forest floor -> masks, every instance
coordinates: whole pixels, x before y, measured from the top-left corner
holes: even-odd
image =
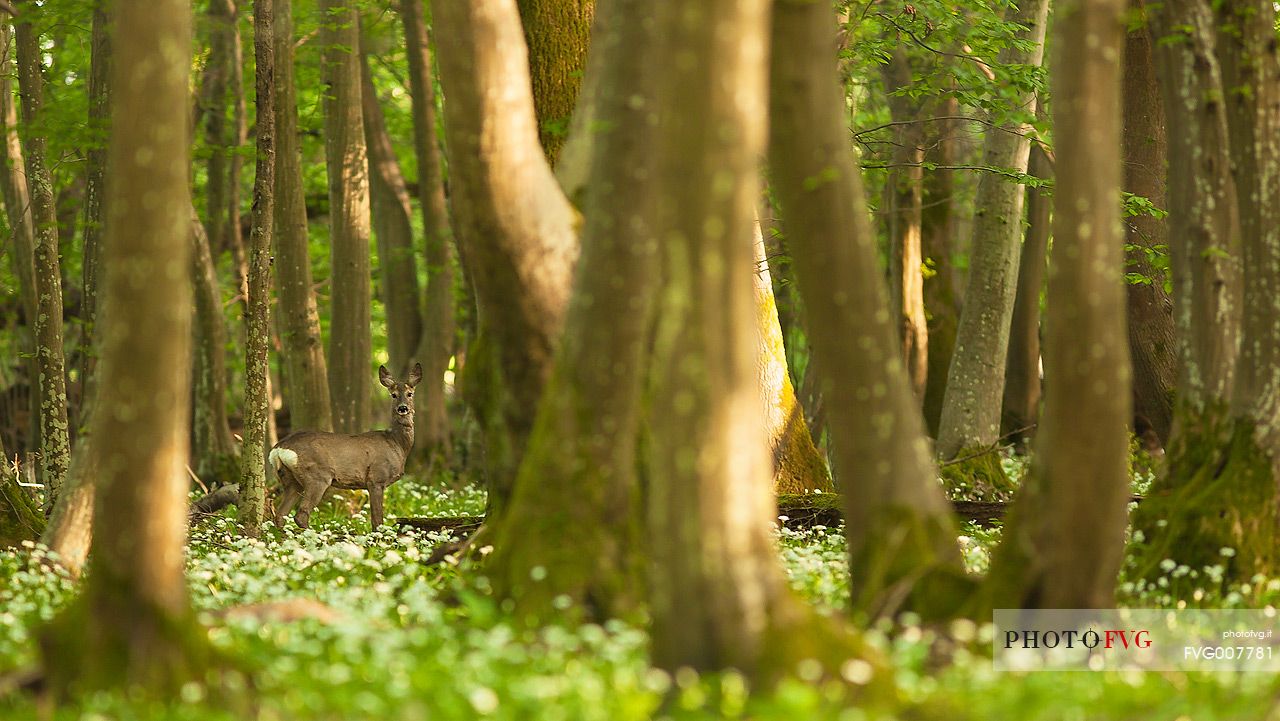
[[[1091,672],[997,673],[990,662],[991,625],[960,621],[941,629],[922,628],[907,617],[897,627],[877,626],[868,635],[895,665],[905,709],[844,709],[821,689],[796,680],[765,697],[747,699],[737,676],[666,675],[647,664],[645,630],[619,622],[570,628],[520,629],[491,599],[478,573],[451,565],[424,566],[425,559],[446,536],[391,525],[371,534],[365,513],[346,518],[331,509],[314,517],[310,531],[270,529],[260,542],[239,537],[230,513],[201,522],[191,535],[187,573],[192,597],[216,644],[247,663],[257,719],[501,719],[626,721],[656,716],[665,697],[672,700],[663,713],[672,719],[861,719],[900,718],[999,720],[1070,719],[1279,719],[1280,679],[1270,674]],[[75,587],[67,578],[44,569],[39,548],[0,550],[0,674],[34,663],[33,632],[71,597]],[[1196,570],[1171,565],[1153,588],[1121,583],[1122,604],[1133,607],[1257,607],[1280,602],[1280,580],[1258,579],[1240,586],[1225,586],[1213,567]],[[778,531],[779,549],[794,588],[812,603],[835,614],[848,597],[847,565],[841,529],[820,527]],[[192,684],[179,703],[158,709],[117,694],[91,697],[84,708],[57,712],[54,718],[133,719],[241,719]],[[482,491],[430,489],[407,479],[389,489],[387,515],[430,517],[480,515],[485,504]],[[325,604],[317,617],[289,623],[264,623],[257,617],[218,614],[219,608],[304,598]],[[965,525],[960,539],[970,571],[984,571],[1001,529]],[[30,698],[14,694],[0,700],[0,719],[47,718]]]

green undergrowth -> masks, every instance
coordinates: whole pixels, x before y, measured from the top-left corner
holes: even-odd
[[[1264,719],[1279,688],[1270,675],[1106,674],[1081,673],[997,674],[988,659],[992,626],[963,621],[932,627],[911,616],[868,630],[865,639],[893,665],[903,707],[850,708],[836,688],[817,683],[804,663],[772,693],[752,698],[739,674],[665,673],[648,666],[644,628],[623,623],[530,629],[516,626],[475,568],[424,565],[425,558],[443,536],[389,527],[370,533],[365,512],[346,518],[336,511],[316,516],[311,531],[269,529],[260,542],[239,537],[230,514],[204,522],[193,532],[188,553],[189,592],[215,646],[251,668],[250,712],[229,710],[220,693],[189,684],[172,703],[160,707],[118,693],[90,696],[81,707],[56,709],[54,719],[457,719],[797,719],[838,720],[889,719]],[[74,583],[44,566],[42,549],[27,547],[0,551],[0,674],[34,663],[34,630],[73,598]],[[803,530],[778,530],[778,548],[792,587],[822,612],[839,615],[850,597],[843,528],[817,526]],[[1126,581],[1121,594],[1128,605],[1256,605],[1280,603],[1280,580],[1233,586],[1204,572],[1199,600],[1170,598],[1162,589]],[[388,492],[388,516],[479,515],[485,494],[474,490],[434,490],[403,481]],[[304,598],[325,604],[334,618],[283,623],[214,616],[215,611],[235,605]],[[1001,530],[962,526],[960,543],[968,572],[984,572]],[[0,698],[1,719],[43,719],[32,699],[20,695]]]

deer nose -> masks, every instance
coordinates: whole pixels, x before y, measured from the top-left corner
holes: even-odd
[[[403,415],[408,414],[409,410],[408,405],[404,404],[400,404],[396,409],[397,413]]]

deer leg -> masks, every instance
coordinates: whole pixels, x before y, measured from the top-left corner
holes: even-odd
[[[301,506],[295,516],[295,520],[301,528],[309,528],[309,521],[311,513],[320,502],[329,484],[325,483],[311,483],[303,486]]]
[[[374,485],[369,488],[371,523],[371,529],[376,530],[382,525],[384,514],[384,487],[377,485]]]
[[[301,495],[299,488],[293,483],[289,482],[283,482],[281,488],[281,493],[276,505],[275,520],[276,527],[283,529],[284,525],[284,519],[292,509],[299,499]]]

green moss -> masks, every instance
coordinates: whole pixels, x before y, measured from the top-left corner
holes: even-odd
[[[0,547],[19,545],[22,541],[39,539],[45,527],[45,520],[34,500],[29,497],[16,483],[13,479],[0,475]]]
[[[905,611],[915,612],[927,621],[953,619],[976,588],[976,581],[965,573],[956,541],[957,532],[949,518],[924,515],[917,509],[906,507],[889,507],[880,512],[865,536],[870,541],[852,551],[852,606],[857,611],[872,616],[892,616]]]
[[[939,473],[949,497],[956,499],[987,501],[1006,501],[1011,499],[1018,483],[1006,473],[1003,467],[1001,454],[990,447],[965,448],[956,455],[956,459],[940,464]]]
[[[1224,421],[1220,417],[1194,426],[1174,443],[1166,473],[1154,483],[1151,491],[1134,513],[1133,570],[1135,578],[1153,580],[1168,572],[1160,566],[1167,559],[1195,570],[1221,564],[1225,580],[1246,581],[1256,574],[1274,575],[1280,571],[1277,524],[1279,520],[1276,470],[1268,454],[1258,443],[1255,424],[1248,420]]]

